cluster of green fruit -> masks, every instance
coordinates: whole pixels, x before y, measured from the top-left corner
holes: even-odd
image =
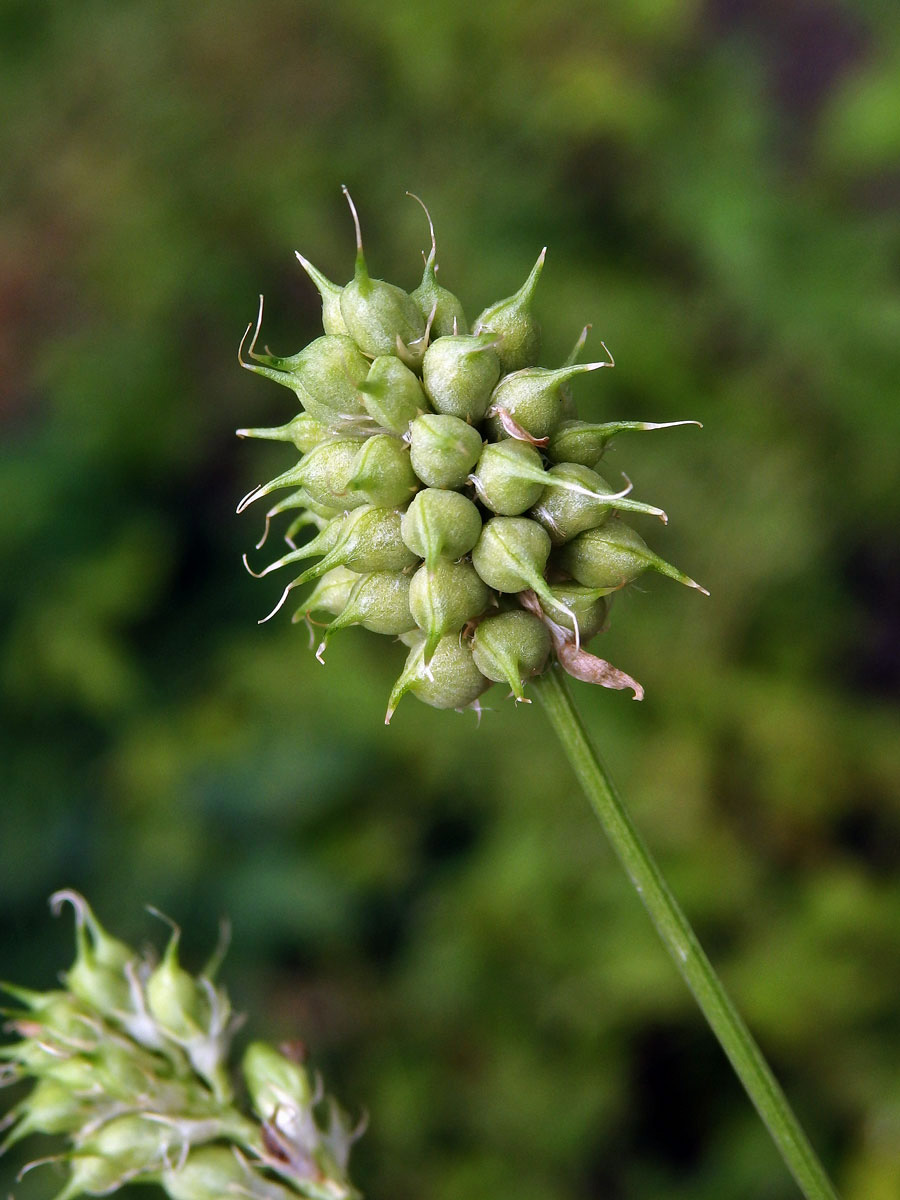
[[[318,581],[293,619],[308,619],[316,612],[333,615],[316,653],[320,660],[331,634],[353,624],[403,640],[410,652],[390,697],[386,721],[406,691],[439,709],[474,707],[492,682],[506,682],[517,700],[524,700],[524,684],[554,660],[578,678],[643,694],[636,681],[584,650],[584,644],[605,626],[610,596],[650,567],[696,589],[699,585],[653,553],[618,513],[666,514],[613,487],[595,470],[611,438],[623,430],[661,428],[660,424],[628,421],[589,423],[578,420],[569,384],[578,375],[612,365],[612,359],[578,364],[586,329],[564,367],[537,367],[541,330],[530,308],[544,261],[544,251],[517,293],[485,309],[469,327],[460,300],[436,281],[434,230],[421,284],[411,293],[368,274],[356,209],[347,193],[356,231],[355,277],[341,288],[296,254],[321,295],[324,334],[290,358],[256,352],[262,309],[244,366],[293,390],[302,410],[284,427],[239,430],[239,435],[291,442],[303,455],[297,465],[246,495],[237,511],[279,489],[293,489],[267,513],[265,540],[272,516],[289,510],[296,514],[285,535],[290,551],[259,573],[259,577],[305,559],[317,559],[286,586],[274,615],[297,585]],[[310,526],[316,535],[299,546],[294,538]]]
[[[64,1136],[67,1149],[29,1165],[56,1163],[68,1167],[66,1181],[54,1200],[109,1194],[130,1181],[160,1184],[172,1200],[221,1200],[228,1195],[258,1200],[354,1200],[359,1196],[346,1177],[349,1149],[358,1131],[351,1130],[336,1104],[329,1099],[323,1128],[316,1115],[324,1099],[320,1083],[311,1081],[299,1044],[277,1049],[259,1040],[248,1045],[242,1060],[242,1076],[255,1116],[247,1117],[234,1103],[227,1062],[232,1036],[241,1021],[233,1016],[226,992],[212,981],[221,953],[195,978],[178,961],[179,932],[176,927],[161,960],[137,952],[103,928],[81,894],[63,890],[51,899],[55,909],[71,902],[77,918],[77,958],[63,977],[64,989],[37,992],[7,984],[1,986],[21,1007],[6,1010],[6,1029],[19,1039],[0,1047],[0,1084],[31,1080],[35,1086],[0,1124],[12,1127],[0,1152],[32,1134]]]

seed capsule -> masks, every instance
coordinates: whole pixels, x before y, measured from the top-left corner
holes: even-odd
[[[496,335],[489,333],[480,335],[441,336],[429,346],[423,359],[423,386],[436,412],[455,416],[472,424],[480,423],[491,401],[491,395],[500,375],[500,362],[494,346]]]
[[[517,701],[527,701],[524,695],[524,681],[544,670],[551,648],[550,634],[545,624],[537,617],[522,608],[487,617],[478,624],[473,638],[472,649],[475,664],[486,677],[497,682],[507,681]]]
[[[541,339],[540,326],[530,311],[533,297],[542,269],[546,252],[546,246],[541,252],[525,283],[514,295],[486,308],[476,320],[472,331],[477,334],[487,330],[500,338],[498,353],[503,374],[514,372],[534,364],[539,356]]]
[[[335,522],[310,542],[269,565],[257,577],[262,577],[284,566],[306,558],[321,555],[320,561],[306,570],[286,587],[277,606],[263,621],[270,619],[280,608],[293,588],[322,576],[336,566],[343,566],[362,574],[379,571],[402,571],[419,560],[403,543],[400,532],[401,514],[394,509],[368,505],[354,510]]]
[[[125,1013],[131,1010],[131,991],[127,976],[127,968],[136,961],[137,955],[129,946],[108,934],[98,920],[84,897],[72,890],[62,890],[53,895],[50,902],[53,913],[58,914],[63,904],[67,902],[74,906],[76,921],[76,960],[64,976],[65,984],[75,996],[104,1013]]]
[[[529,434],[538,439],[551,436],[562,417],[560,390],[565,383],[578,375],[610,366],[610,362],[604,361],[586,364],[576,364],[554,369],[530,367],[505,376],[496,387],[491,399],[488,426],[492,436],[499,440],[506,435],[502,422],[494,411],[502,408]]]
[[[440,489],[463,488],[482,451],[482,440],[479,432],[458,417],[440,414],[425,414],[414,421],[410,427],[410,446],[412,466],[419,479],[428,487]]]
[[[241,513],[251,504],[275,491],[288,487],[296,488],[300,485],[316,502],[330,507],[348,509],[366,503],[362,495],[347,496],[347,484],[352,474],[359,447],[359,442],[347,440],[332,440],[315,447],[294,466],[266,484],[259,486],[244,497],[238,506],[237,512]]]
[[[340,565],[332,569],[319,579],[315,587],[305,601],[297,610],[291,620],[295,623],[307,617],[310,613],[323,611],[336,616],[345,608],[354,587],[360,578],[360,574]]]
[[[400,355],[411,367],[420,364],[424,353],[425,320],[417,305],[405,291],[380,279],[372,279],[369,275],[363,250],[358,215],[348,191],[343,188],[350,206],[356,232],[357,249],[354,279],[344,287],[340,299],[341,312],[349,334],[364,353],[374,357],[382,355]]]
[[[209,976],[195,978],[181,966],[178,956],[180,929],[173,925],[173,931],[162,959],[148,977],[144,988],[147,1010],[164,1036],[183,1048],[194,1070],[210,1084],[218,1101],[227,1102],[232,1095],[225,1063],[234,1026],[231,1020],[230,1002],[223,989],[214,987]]]
[[[236,435],[243,438],[251,438],[290,442],[304,454],[317,445],[332,438],[334,434],[327,425],[317,420],[307,412],[301,412],[291,421],[279,427],[238,429]]]
[[[426,321],[431,318],[432,335],[436,338],[452,334],[467,334],[468,326],[461,303],[455,295],[437,283],[435,275],[437,270],[436,257],[436,244],[433,224],[427,208],[419,198],[411,193],[407,193],[421,205],[427,217],[431,239],[431,249],[426,261],[422,281],[419,286],[410,294]]]
[[[51,1078],[39,1078],[35,1086],[24,1100],[12,1110],[4,1120],[4,1127],[8,1121],[16,1120],[15,1125],[0,1146],[1,1155],[18,1142],[34,1133],[53,1134],[65,1134],[76,1130],[88,1122],[91,1112],[90,1106],[72,1094],[71,1089]]]
[[[171,1200],[220,1200],[224,1197],[239,1196],[248,1200],[296,1200],[297,1192],[259,1174],[239,1155],[224,1146],[203,1146],[192,1150],[184,1161],[176,1161],[161,1172],[160,1181]],[[341,1200],[353,1194],[350,1188],[340,1189],[332,1185],[331,1193],[335,1200]],[[309,1195],[319,1195],[318,1191]]]
[[[481,533],[482,518],[474,503],[458,492],[427,487],[414,497],[401,521],[401,534],[406,545],[431,568],[440,557],[459,559],[473,548]]]
[[[472,562],[477,572],[488,586],[504,593],[518,592],[531,588],[551,609],[569,612],[553,596],[543,575],[551,547],[550,537],[539,524],[526,518],[497,516],[485,523],[478,542],[472,552]]]
[[[573,463],[561,463],[547,471],[548,485],[529,514],[546,528],[554,545],[563,545],[582,531],[602,525],[614,510],[639,512],[659,517],[664,522],[667,518],[663,510],[630,499],[620,492],[616,493],[604,479],[589,468]],[[584,490],[580,492],[559,487],[560,481],[580,485]]]
[[[425,644],[424,639],[412,648],[401,673],[392,690],[384,723],[389,724],[398,703],[407,692],[411,692],[419,699],[430,706],[442,709],[461,709],[471,706],[490,685],[490,681],[477,669],[469,645],[456,634],[450,634],[439,641],[429,662],[425,662]]]
[[[90,1154],[79,1154],[69,1157],[70,1171],[68,1180],[62,1189],[56,1193],[54,1200],[73,1200],[85,1194],[96,1196],[105,1195],[118,1189],[128,1180],[128,1174],[123,1172],[117,1163],[108,1161],[101,1156]]]
[[[610,509],[612,500],[617,503],[628,491],[613,493],[601,478],[589,471],[584,482],[577,473],[582,468],[575,468],[575,473],[558,468],[546,471],[537,450],[525,441],[509,439],[498,443],[488,443],[484,446],[476,471],[470,478],[483,504],[500,515],[518,515],[538,503],[543,495],[558,491],[578,498],[585,503]],[[595,491],[591,485],[595,481],[600,487]],[[647,506],[641,505],[638,511],[648,511]],[[654,515],[662,515],[661,510],[653,509]]]
[[[576,635],[580,642],[587,642],[605,629],[610,606],[610,594],[617,589],[599,588],[588,588],[572,582],[551,585],[550,591],[557,603],[555,608],[542,609],[558,624]]]
[[[179,930],[174,930],[162,960],[148,978],[145,989],[148,1009],[161,1028],[170,1036],[177,1039],[188,1039],[205,1024],[209,1014],[208,1000],[204,991],[193,977],[180,965],[177,952],[180,935]]]
[[[616,588],[632,581],[647,569],[651,569],[708,595],[707,590],[654,553],[637,533],[618,518],[612,517],[602,526],[581,533],[558,552],[558,564],[580,583],[588,587]]]
[[[565,420],[551,433],[546,452],[552,461],[577,463],[592,468],[600,461],[610,440],[620,432],[629,431],[648,431],[685,425],[695,425],[700,426],[700,422],[687,420],[659,423],[632,421],[618,421],[595,424],[576,420]]]
[[[378,571],[358,576],[344,607],[326,629],[324,637],[316,652],[316,657],[321,661],[328,642],[335,633],[350,626],[357,625],[376,633],[395,636],[412,630],[417,625],[410,611],[410,596],[411,576],[401,571]]]
[[[292,1108],[298,1110],[307,1108],[312,1102],[313,1092],[308,1073],[301,1063],[279,1052],[265,1042],[253,1042],[247,1048],[242,1059],[242,1070],[254,1109],[263,1121],[270,1122],[278,1116],[279,1109]]]
[[[320,504],[313,500],[305,489],[300,488],[269,509],[266,514],[266,521],[263,536],[255,547],[260,550],[267,540],[272,518],[283,512],[301,510],[285,532],[284,539],[291,548],[296,548],[294,538],[303,528],[311,526],[320,532],[335,518],[343,515],[343,510]]]
[[[479,500],[495,513],[508,516],[520,515],[535,504],[543,492],[546,475],[538,452],[525,441],[509,440],[497,443],[485,443],[476,470],[470,478],[475,487]]]
[[[374,359],[365,381],[360,384],[365,409],[378,425],[399,434],[406,434],[410,424],[417,416],[428,411],[430,406],[417,377],[399,358],[389,355],[383,355]]]
[[[304,410],[317,420],[329,426],[362,416],[365,412],[358,385],[366,379],[370,365],[353,340],[345,335],[325,335],[310,343],[303,351],[289,359],[276,359],[271,356],[253,356],[260,359],[262,364],[242,363],[245,368],[281,384],[294,391]],[[270,365],[274,362],[281,363],[281,367]]]
[[[420,485],[411,466],[409,449],[403,441],[391,434],[369,436],[358,451],[347,485],[347,497],[362,496],[366,503],[378,506],[390,507],[406,505]]]
[[[304,257],[296,250],[296,257],[318,290],[322,301],[322,322],[325,333],[331,335],[347,334],[347,328],[341,312],[340,301],[343,288],[328,279]]]
[[[517,517],[495,517],[485,522],[478,542],[472,553],[473,564],[481,577],[489,586],[501,592],[517,592],[533,586],[532,581],[536,576],[543,582],[542,576],[551,548],[550,538],[544,529],[534,521]]]
[[[468,621],[482,613],[491,601],[490,591],[472,565],[468,561],[455,562],[449,559],[440,559],[432,566],[422,566],[413,576],[409,591],[409,608],[416,625],[425,633],[424,662],[428,664],[440,639],[446,635],[459,632]]]

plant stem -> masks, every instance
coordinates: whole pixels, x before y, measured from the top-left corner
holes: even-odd
[[[807,1200],[838,1200],[837,1195],[763,1055],[721,983],[684,914],[630,818],[606,770],[592,746],[574,706],[563,673],[555,667],[533,682],[570,762],[617,855],[648,912],[662,940],[771,1135],[786,1164]]]

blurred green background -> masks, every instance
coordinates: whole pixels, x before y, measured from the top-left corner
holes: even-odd
[[[319,300],[292,255],[296,247],[339,282],[352,274],[352,225],[338,186],[346,182],[359,205],[371,270],[410,289],[418,282],[428,229],[406,188],[426,198],[436,222],[443,282],[461,295],[470,315],[517,288],[542,245],[550,248],[538,295],[547,366],[561,362],[585,321],[619,364],[574,385],[585,416],[702,421],[704,426],[620,438],[608,462],[672,520],[645,531],[657,549],[711,589],[710,601],[657,577],[617,600],[603,653],[646,685],[645,703],[579,686],[578,700],[644,832],[848,1200],[895,1200],[900,1193],[900,562],[900,363],[900,10],[888,0],[576,0],[561,9],[527,0],[461,1],[440,11],[404,0],[220,3],[7,0],[0,11],[0,186],[2,681],[1,976],[45,988],[71,957],[70,923],[50,920],[45,898],[60,885],[83,889],[107,924],[134,941],[166,934],[142,909],[151,902],[184,924],[187,961],[199,967],[225,912],[235,928],[225,977],[257,1036],[303,1037],[343,1103],[371,1115],[354,1174],[367,1196],[384,1200],[689,1200],[787,1200],[797,1194],[591,819],[537,706],[515,710],[497,687],[483,722],[405,700],[388,730],[381,717],[403,648],[357,630],[336,637],[323,670],[286,617],[258,626],[282,585],[250,581],[239,561],[261,533],[261,512],[233,516],[237,498],[294,461],[284,447],[234,441],[234,427],[288,420],[291,396],[238,370],[236,346],[264,291],[267,342],[288,354],[318,334]],[[14,1186],[20,1200],[51,1196],[60,1183],[46,1167]],[[0,1164],[0,1193],[11,1187],[33,1144]]]

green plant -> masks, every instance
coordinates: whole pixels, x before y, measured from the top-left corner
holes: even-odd
[[[305,453],[297,468],[249,493],[238,510],[274,490],[303,482],[308,486],[268,513],[265,526],[283,505],[300,510],[299,522],[321,526],[319,537],[279,559],[261,574],[315,554],[320,562],[287,584],[276,612],[293,588],[332,569],[358,571],[361,581],[391,571],[397,580],[413,572],[406,598],[390,608],[391,628],[411,649],[389,699],[387,722],[406,691],[440,708],[479,707],[479,698],[494,680],[506,683],[518,702],[530,680],[611,842],[669,951],[808,1200],[825,1200],[836,1195],[761,1052],[735,1009],[627,814],[577,717],[563,674],[642,697],[644,690],[631,677],[586,650],[584,643],[606,625],[611,597],[650,568],[705,593],[705,589],[656,554],[618,513],[635,512],[667,519],[663,510],[630,499],[630,483],[618,492],[595,471],[611,438],[624,430],[661,428],[645,422],[580,422],[569,384],[575,376],[614,365],[612,358],[578,365],[585,329],[567,363],[554,370],[538,366],[540,327],[531,309],[545,250],[516,294],[483,310],[468,333],[462,304],[437,284],[434,228],[422,283],[411,296],[368,274],[357,213],[348,194],[357,237],[356,272],[344,289],[332,283],[298,255],[322,295],[325,336],[290,359],[257,353],[258,321],[244,366],[292,389],[319,425],[314,449],[295,442]],[[355,620],[372,630],[389,609],[377,601],[363,613],[344,573],[339,587],[312,595],[294,616],[310,618],[316,604],[337,614],[331,630]],[[397,441],[380,487],[396,484],[398,510],[377,501],[366,466],[368,445],[390,435]],[[330,411],[305,395],[312,358],[324,364]],[[310,492],[308,462],[318,452],[335,465],[326,485]],[[373,360],[366,379],[352,383],[344,358]],[[356,534],[363,519],[385,536],[378,541]],[[285,438],[284,430],[241,430],[242,435]]]
[[[655,925],[808,1200],[832,1200],[835,1194],[782,1093],[630,821],[575,712],[564,675],[642,696],[641,685],[585,647],[606,626],[613,596],[650,568],[703,592],[703,588],[653,552],[619,512],[666,517],[662,510],[630,499],[630,483],[618,491],[595,471],[611,438],[623,431],[662,428],[647,422],[580,422],[569,385],[575,376],[614,365],[612,358],[578,365],[583,333],[566,365],[539,368],[540,330],[531,306],[544,261],[543,251],[518,293],[484,310],[469,331],[461,302],[437,283],[434,234],[421,285],[412,294],[369,276],[356,212],[351,204],[358,239],[355,278],[342,288],[297,255],[322,297],[324,335],[290,357],[257,351],[263,304],[244,366],[293,390],[303,410],[282,427],[239,430],[240,435],[290,442],[302,453],[298,464],[247,494],[237,511],[278,490],[289,493],[268,511],[260,549],[280,513],[292,514],[285,536],[289,550],[258,574],[317,559],[286,586],[272,617],[297,586],[316,584],[294,617],[315,626],[312,613],[332,615],[315,653],[322,661],[329,637],[351,623],[402,640],[410,652],[388,700],[387,722],[407,691],[436,708],[475,708],[492,682],[504,683],[519,702],[529,686],[539,695],[575,771]],[[109,1191],[132,1178],[159,1181],[176,1200],[206,1200],[229,1190],[267,1197],[353,1195],[344,1170],[352,1135],[334,1107],[325,1130],[314,1119],[319,1095],[294,1057],[256,1043],[242,1066],[257,1118],[253,1122],[234,1107],[224,1059],[232,1026],[227,998],[212,982],[215,964],[194,980],[177,965],[177,931],[160,963],[140,958],[104,933],[82,899],[69,894],[79,913],[79,955],[63,993],[36,994],[9,987],[22,1006],[11,1018],[20,1040],[4,1051],[11,1078],[33,1078],[37,1086],[15,1110],[7,1145],[31,1132],[60,1133],[69,1139],[70,1180],[57,1200]]]
[[[599,628],[592,615],[607,612],[605,599],[651,568],[705,593],[701,586],[656,555],[618,513],[648,514],[666,521],[663,510],[630,498],[630,482],[618,490],[594,470],[609,440],[622,430],[661,428],[649,421],[592,425],[578,420],[570,385],[574,377],[614,365],[612,358],[577,364],[586,329],[566,364],[554,370],[536,366],[542,336],[531,307],[546,253],[542,251],[524,284],[514,295],[483,310],[469,332],[461,301],[436,282],[434,227],[421,285],[410,295],[368,274],[357,212],[348,195],[357,235],[355,278],[342,289],[297,254],[322,296],[324,335],[296,354],[281,356],[257,350],[263,304],[243,367],[293,390],[304,410],[281,428],[240,429],[239,435],[292,442],[302,455],[296,466],[244,496],[237,511],[278,490],[294,489],[267,513],[262,547],[274,516],[289,509],[296,514],[285,535],[290,550],[257,574],[262,576],[309,558],[318,559],[287,584],[271,618],[295,588],[313,580],[322,581],[293,616],[312,623],[315,611],[334,615],[316,652],[321,660],[330,635],[352,623],[404,640],[409,655],[388,701],[387,722],[407,691],[437,708],[478,707],[480,694],[495,680],[507,681],[517,702],[526,700],[523,687],[555,661],[574,677],[644,695],[639,683],[586,650],[583,642]],[[309,525],[318,533],[298,547],[294,537]],[[512,613],[530,613],[537,620],[495,620]]]

